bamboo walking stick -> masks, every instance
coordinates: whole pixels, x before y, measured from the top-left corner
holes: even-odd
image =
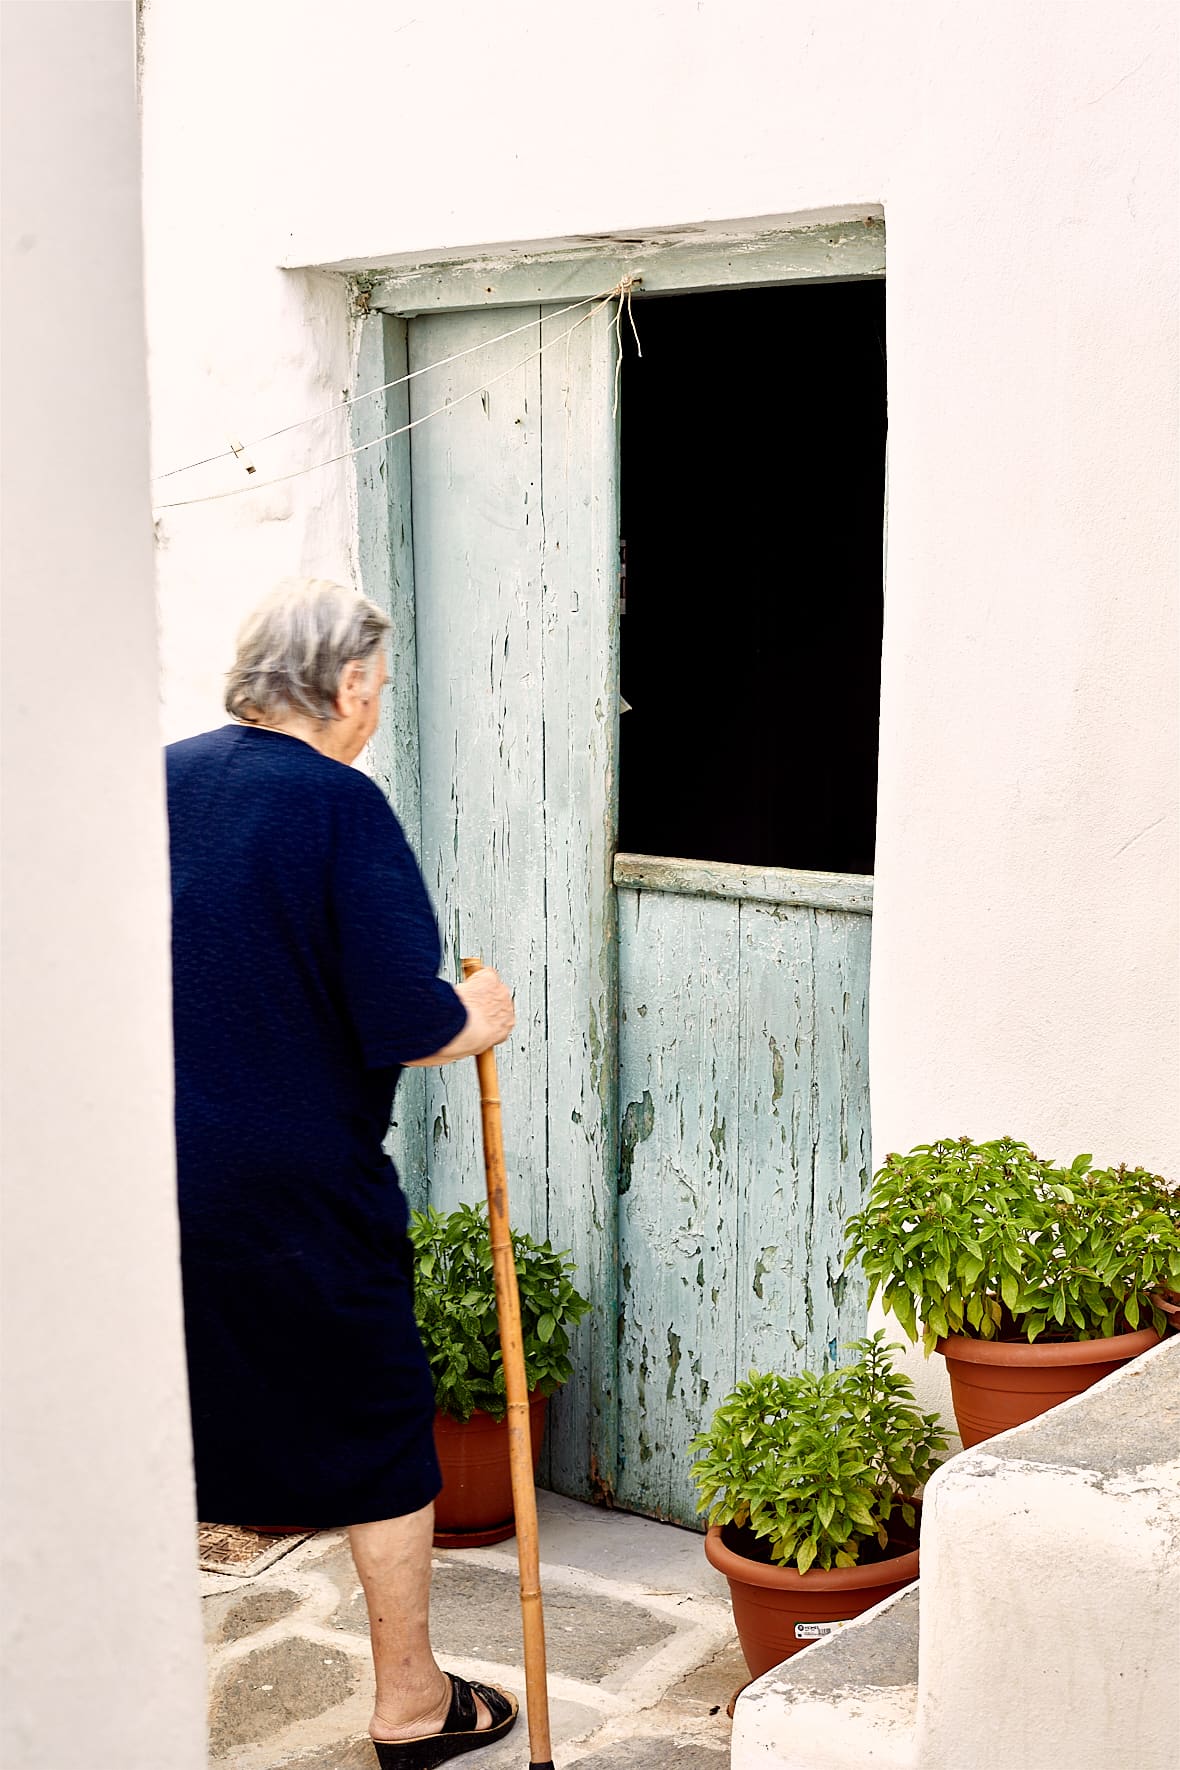
[[[529,1412],[518,1290],[509,1223],[507,1178],[504,1158],[497,1067],[494,1049],[476,1056],[480,1089],[482,1130],[493,1271],[506,1392],[511,1476],[517,1540],[531,1770],[552,1770],[543,1610],[539,1571],[539,1546]],[[462,959],[464,979],[483,967],[479,958]]]

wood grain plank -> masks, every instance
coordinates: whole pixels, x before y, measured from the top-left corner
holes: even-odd
[[[556,1246],[570,1248],[578,1265],[577,1284],[594,1306],[573,1341],[574,1376],[551,1405],[544,1474],[550,1487],[575,1497],[608,1496],[613,1486],[617,1427],[616,1357],[617,951],[611,864],[616,818],[618,636],[616,427],[612,409],[615,342],[609,315],[603,312],[541,358],[543,699],[546,908],[546,1041],[548,1120],[548,1233]],[[568,323],[560,318],[547,321],[542,338],[560,338]]]
[[[870,915],[872,910],[873,882],[871,876],[830,873],[780,868],[758,868],[720,862],[619,852],[614,858],[613,877],[616,885],[638,889],[730,898],[769,904],[796,905]]]
[[[872,880],[634,856],[612,858],[617,717],[616,495],[610,335],[598,322],[416,434],[411,455],[423,866],[440,912],[451,975],[466,950],[497,964],[517,989],[518,1032],[500,1057],[514,1223],[572,1249],[596,1312],[577,1335],[575,1379],[555,1405],[546,1469],[552,1485],[688,1523],[696,1516],[687,1442],[748,1365],[822,1366],[864,1325],[863,1287],[843,1274],[843,1225],[868,1179],[867,996]],[[430,1197],[442,1206],[483,1192],[475,1085],[463,1066],[423,1075]],[[435,313],[410,325],[410,366],[434,363],[537,312]],[[521,337],[413,383],[412,411],[426,411],[521,362]],[[394,559],[399,502],[386,497],[386,543]],[[363,508],[379,509],[383,486],[370,483]]]
[[[840,1360],[842,1343],[864,1331],[864,1285],[843,1273],[844,1224],[861,1199],[868,1173],[867,994],[870,920],[864,915],[623,889],[620,898],[622,1148],[620,1166],[620,1501],[636,1509],[692,1524],[695,1510],[687,1444],[734,1382],[749,1369],[825,1369]],[[705,1112],[709,1086],[726,1101],[723,1162],[715,1167],[717,1125]]]
[[[739,1178],[743,1232],[739,1253],[739,1359],[748,1346],[748,1363],[763,1370],[825,1369],[842,1360],[842,1344],[864,1332],[866,1290],[858,1273],[844,1274],[844,1225],[863,1197],[870,1163],[867,1016],[871,923],[867,917],[750,903],[741,909],[741,978],[742,1028]]]
[[[740,1034],[739,1137],[736,1208],[739,1227],[736,1294],[738,1374],[752,1368],[788,1373],[802,1368],[809,1350],[810,1282],[810,1232],[813,1214],[815,1097],[813,1066],[815,999],[812,917],[810,911],[743,903],[740,913]]]
[[[393,624],[389,654],[389,701],[368,752],[371,772],[392,803],[415,853],[420,853],[421,831],[418,731],[418,697],[409,436],[399,436],[355,456],[357,480],[359,588],[388,614]],[[356,371],[357,394],[384,387],[383,393],[359,400],[352,408],[353,443],[361,445],[408,422],[408,388],[386,386],[407,372],[406,322],[386,315],[372,313],[361,321]],[[408,1070],[399,1081],[394,1122],[386,1143],[411,1206],[421,1208],[427,1198],[426,1121],[426,1077],[423,1071]]]
[[[484,385],[523,356],[519,337],[422,376],[410,384],[413,417],[482,386],[485,391],[412,434],[413,534],[416,576],[423,865],[443,930],[445,971],[458,980],[460,957],[471,953],[496,966],[516,991],[517,1029],[498,1054],[513,1225],[544,1236],[547,1226],[547,1074],[545,976],[545,868],[541,585],[540,378],[536,360],[494,385]],[[464,1063],[425,1072],[430,1200],[442,1209],[483,1195],[475,1066]],[[505,316],[478,312],[443,314],[415,321],[409,329],[410,368],[416,371],[502,332]],[[518,324],[541,316],[532,308],[513,315]]]
[[[401,264],[384,270],[350,262],[330,267],[362,275],[371,308],[404,315],[491,305],[502,309],[533,301],[563,303],[603,295],[627,275],[640,276],[644,293],[688,293],[789,281],[836,281],[885,275],[885,229],[883,216],[868,209],[854,209],[818,223],[804,216],[780,222],[687,230],[669,230],[536,246],[523,246]]]
[[[685,1522],[695,1517],[696,1495],[689,1476],[688,1440],[735,1380],[736,1148],[738,1117],[738,905],[717,900],[620,892],[621,1064],[620,1239],[619,1500],[628,1508]]]
[[[858,1268],[844,1273],[845,1223],[862,1202],[871,1171],[868,1057],[868,995],[871,925],[867,920],[813,910],[813,940],[816,1008],[814,1035],[815,1095],[818,1109],[814,1203],[809,1234],[810,1303],[809,1359],[815,1369],[845,1359],[844,1343],[864,1333],[867,1317],[865,1287]]]

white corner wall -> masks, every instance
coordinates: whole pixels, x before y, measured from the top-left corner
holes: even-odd
[[[1120,1761],[1141,1770],[1172,1770],[1180,1734],[1180,1637],[1174,1596],[1180,1568],[1180,1344],[1172,1339],[1043,1418],[976,1447],[943,1467],[928,1487],[922,1529],[918,1719],[914,1770],[1058,1770],[1102,1770]],[[1151,1448],[1150,1463],[1119,1452],[1128,1443]],[[1045,1426],[1059,1440],[1053,1454],[1044,1455]]]
[[[1180,1727],[1180,1642],[1174,1597],[1180,1573],[1180,1340],[1172,1338],[1055,1409],[968,1451],[939,1469],[926,1489],[921,1538],[921,1580],[751,1684],[737,1702],[732,1743],[732,1770],[1056,1770],[1106,1770],[1114,1763],[1146,1770],[1173,1770]]]
[[[1044,1152],[1136,1161],[1180,1173],[1177,938],[1176,23],[1172,0],[875,4],[875,0],[601,1],[591,12],[539,3],[327,6],[316,0],[150,0],[145,63],[148,291],[156,470],[171,468],[325,407],[348,388],[351,341],[345,286],[307,265],[882,202],[887,217],[890,515],[872,1009],[872,1080],[877,1154],[945,1134],[1021,1134]],[[234,623],[269,582],[292,571],[345,572],[353,556],[352,470],[342,464],[246,497],[161,513],[159,554],[169,736],[214,723]],[[257,451],[258,479],[336,453],[348,441],[339,415]],[[754,371],[737,341],[702,340],[710,385]],[[215,468],[166,484],[176,496],[237,482]]]
[[[4,466],[3,605],[3,1435],[0,1443],[3,1672],[0,1761],[11,1770],[193,1770],[205,1762],[203,1682],[172,1144],[167,879],[148,478],[133,5],[101,3],[5,4],[0,11],[3,92]]]

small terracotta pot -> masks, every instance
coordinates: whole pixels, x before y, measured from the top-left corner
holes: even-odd
[[[1082,1391],[1158,1343],[1160,1337],[1152,1327],[1132,1333],[1059,1343],[991,1341],[955,1336],[938,1340],[937,1349],[946,1359],[955,1415],[963,1445],[968,1448],[1039,1415]]]
[[[724,1541],[729,1527],[711,1527],[705,1538],[705,1553],[710,1563],[727,1577],[740,1645],[753,1679],[833,1631],[833,1627],[858,1616],[919,1577],[918,1549],[861,1566],[826,1571],[812,1567],[805,1575],[792,1568],[763,1564],[738,1553]]]
[[[507,1419],[496,1420],[478,1409],[467,1422],[459,1422],[437,1411],[434,1426],[435,1445],[443,1475],[443,1487],[435,1502],[435,1547],[482,1546],[509,1538],[515,1531]],[[548,1398],[534,1393],[530,1398],[530,1432],[534,1472],[538,1463],[544,1431]]]

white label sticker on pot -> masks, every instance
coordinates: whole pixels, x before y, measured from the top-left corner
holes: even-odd
[[[854,1619],[844,1619],[835,1621],[811,1623],[795,1623],[794,1628],[794,1635],[797,1640],[814,1640],[824,1638],[846,1626],[848,1622]]]

